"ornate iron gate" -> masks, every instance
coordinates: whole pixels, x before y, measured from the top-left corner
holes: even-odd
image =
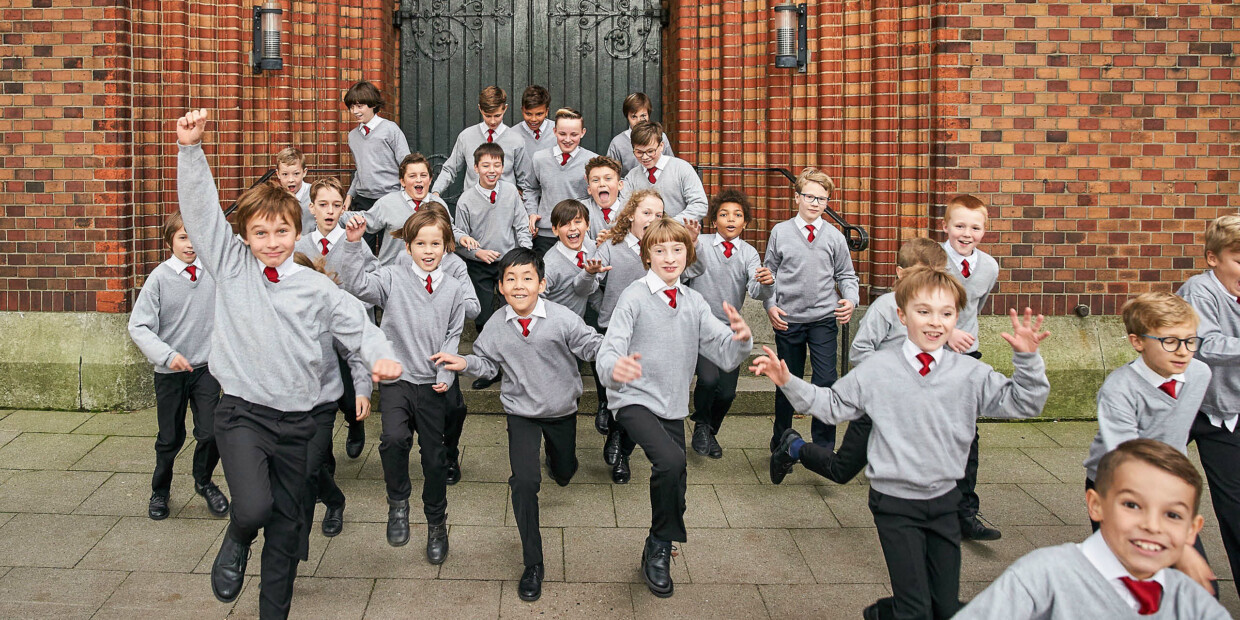
[[[412,149],[424,153],[438,165],[449,155],[457,134],[465,127],[480,122],[476,101],[481,88],[497,84],[509,93],[509,109],[505,122],[511,126],[521,122],[520,95],[529,84],[541,84],[551,92],[552,109],[568,105],[584,112],[587,130],[584,147],[603,154],[613,136],[628,127],[620,108],[626,93],[644,91],[655,104],[656,118],[661,110],[661,75],[663,10],[659,0],[403,0],[395,18],[401,32],[401,120]]]

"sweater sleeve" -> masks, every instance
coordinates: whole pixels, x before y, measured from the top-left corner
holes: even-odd
[[[842,235],[830,235],[834,242],[835,248],[833,252],[833,259],[836,284],[841,297],[850,301],[855,307],[859,302],[859,281],[854,268],[846,238]]]
[[[1225,333],[1218,322],[1219,310],[1217,300],[1205,295],[1191,292],[1184,297],[1194,309],[1199,319],[1197,334],[1203,341],[1195,357],[1212,366],[1240,366],[1240,336]]]
[[[1117,390],[1109,389],[1104,385],[1097,395],[1098,416],[1099,432],[1102,438],[1105,451],[1109,452],[1125,441],[1140,438],[1136,406],[1131,400]]]
[[[397,168],[402,160],[411,153],[405,134],[396,123],[393,123],[393,136],[390,143],[390,147],[394,156],[394,162]]]
[[[355,394],[369,399],[373,391],[373,385],[371,379],[371,370],[366,365],[365,361],[358,355],[350,351],[341,344],[339,340],[333,339],[334,350],[344,358],[349,369]]]
[[[1001,617],[1005,620],[1030,620],[1047,617],[1053,602],[1053,598],[1035,595],[1024,582],[1016,570],[1009,568],[954,616],[954,620],[988,620]]]
[[[529,173],[526,180],[527,186],[523,192],[528,226],[528,216],[538,214],[539,203],[541,198],[541,182],[538,175],[536,163],[536,159],[532,157],[529,166]]]
[[[179,145],[177,186],[179,207],[189,236],[199,257],[208,271],[218,281],[234,275],[248,263],[258,262],[250,251],[236,235],[222,212],[215,183],[200,142],[194,145]]]
[[[340,287],[365,302],[381,307],[385,306],[392,285],[390,272],[383,270],[368,271],[366,265],[365,256],[368,251],[363,241],[352,242],[344,241],[341,249],[343,253],[340,271],[337,275],[340,280]]]
[[[603,335],[587,325],[581,317],[571,312],[564,313],[570,315],[564,324],[565,338],[569,348],[575,356],[584,361],[595,361],[603,340]]]
[[[774,291],[774,285],[764,285],[759,282],[756,276],[756,271],[763,266],[760,258],[755,249],[747,255],[746,272],[748,276],[747,291],[750,297],[755,300],[764,302],[773,297]]]
[[[850,349],[850,358],[854,368],[863,362],[866,357],[875,352],[890,329],[890,326],[880,312],[874,311],[874,304],[871,302],[870,309],[863,317],[859,325]]]
[[[681,190],[685,205],[684,210],[678,215],[678,219],[693,219],[700,222],[707,215],[709,206],[707,196],[703,184],[690,164],[686,163],[681,181]]]
[[[1005,418],[1030,418],[1041,414],[1050,392],[1050,387],[1045,371],[1044,361],[1038,353],[1013,352],[1014,371],[1010,379],[991,369],[983,380],[981,406],[978,416]]]
[[[606,334],[596,356],[595,363],[599,381],[606,387],[615,390],[620,389],[624,384],[616,381],[611,377],[618,358],[629,355],[632,333],[637,311],[636,304],[632,303],[631,298],[622,296],[612,313]]]
[[[682,274],[682,279],[691,279],[699,277],[705,273],[705,267],[702,258],[709,248],[704,242],[700,235],[695,244],[695,252],[697,256],[697,260],[686,268]]]
[[[528,181],[530,174],[529,157],[533,153],[527,153],[524,145],[518,145],[514,147],[512,167],[514,183],[519,191],[524,192],[528,186]]]
[[[599,284],[595,274],[591,274],[584,269],[579,269],[572,283],[572,287],[575,294],[580,297],[588,297],[598,290]]]
[[[474,236],[473,225],[470,208],[466,200],[459,200],[457,207],[457,214],[453,228],[453,233],[456,237],[457,241],[456,254],[464,259],[471,260],[478,260],[476,256],[477,250],[470,250],[460,243],[460,239],[465,236]],[[487,248],[479,247],[478,249],[489,249]]]
[[[153,271],[142,287],[133,307],[128,324],[128,331],[133,341],[151,363],[157,366],[167,367],[177,352],[158,337],[160,293],[159,279]]]
[[[449,156],[442,165],[440,173],[436,178],[432,186],[431,193],[436,194],[440,194],[453,183],[458,173],[465,164],[465,156],[462,136],[458,134],[457,139]]]
[[[458,296],[456,302],[452,306],[443,343],[439,350],[453,355],[458,355],[460,338],[463,330],[464,316],[463,290]],[[450,386],[456,378],[456,373],[441,366],[437,372],[437,382]]]
[[[773,227],[769,237],[764,258],[764,264],[775,276],[776,282],[772,289],[772,293],[763,303],[764,309],[769,310],[776,305],[777,293],[777,289],[780,284],[778,272],[779,267],[782,262],[782,255],[778,247],[778,229]]]
[[[339,289],[333,287],[329,289],[330,303],[330,317],[328,328],[331,334],[349,351],[358,355],[366,366],[373,367],[375,363],[382,359],[395,360],[396,356],[392,346],[382,331],[368,320],[365,309],[359,301]]]
[[[366,222],[366,232],[372,234],[382,232],[386,230],[386,221],[384,217],[384,212],[387,207],[387,202],[381,198],[374,203],[368,210],[360,212]]]
[[[480,312],[480,302],[471,280],[469,279],[467,267],[462,263],[456,263],[460,266],[449,273],[460,283],[463,293],[463,309],[466,320],[472,320],[476,318]]]
[[[473,353],[465,356],[466,366],[465,373],[478,378],[491,379],[498,375],[501,370],[500,360],[492,351],[492,338],[488,336],[488,331],[485,326],[473,345]],[[493,321],[490,325],[502,326],[502,321]]]
[[[511,226],[514,233],[517,246],[529,249],[533,248],[532,236],[529,231],[528,220],[528,214],[518,203],[518,207],[514,209]]]
[[[796,410],[808,413],[826,424],[836,424],[845,421],[858,419],[864,415],[861,393],[857,378],[862,373],[850,372],[829,388],[815,386],[795,376],[782,388],[785,395]]]
[[[705,357],[722,369],[729,372],[739,366],[752,349],[752,335],[748,340],[736,341],[730,327],[717,319],[712,313],[707,303],[695,303],[698,315],[698,344],[699,354]]]

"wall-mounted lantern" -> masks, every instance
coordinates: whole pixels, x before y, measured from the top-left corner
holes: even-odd
[[[775,67],[780,68],[795,68],[802,73],[806,73],[808,64],[807,33],[807,4],[783,4],[773,7],[775,28],[776,44]]]
[[[281,18],[282,10],[278,1],[268,0],[260,6],[255,6],[253,10],[253,40],[252,65],[256,73],[260,73],[264,70],[278,70],[284,67],[280,51],[281,37]]]

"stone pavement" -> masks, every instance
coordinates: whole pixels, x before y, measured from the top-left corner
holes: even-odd
[[[337,440],[338,481],[348,497],[343,534],[331,540],[313,533],[310,562],[302,563],[292,612],[295,618],[516,617],[857,618],[865,605],[889,592],[885,568],[867,505],[864,479],[840,487],[797,468],[780,487],[771,486],[766,474],[770,417],[740,416],[727,420],[720,437],[726,456],[717,462],[689,453],[688,538],[674,564],[675,597],[661,601],[649,594],[637,570],[649,521],[648,464],[637,451],[630,485],[612,485],[589,417],[579,418],[580,472],[567,489],[544,483],[541,504],[547,579],[540,602],[521,603],[514,590],[521,571],[519,542],[508,499],[506,439],[501,415],[470,415],[462,444],[463,481],[449,490],[451,553],[441,568],[429,565],[422,554],[425,526],[414,525],[410,545],[394,550],[385,543],[386,508],[377,450],[378,420],[369,420],[367,451],[356,461],[343,455],[343,426]],[[154,411],[124,414],[0,410],[0,618],[256,618],[258,581],[250,578],[235,605],[220,604],[211,595],[208,572],[226,522],[209,516],[188,475],[190,444],[177,462],[170,519],[156,523],[145,516],[153,458]],[[1000,542],[964,544],[962,597],[970,598],[1017,558],[1035,548],[1084,538],[1090,532],[1083,502],[1083,460],[1097,425],[1089,422],[983,423],[980,486],[983,515],[1005,532]],[[1205,542],[1221,578],[1222,601],[1235,614],[1240,608],[1211,511],[1206,509]],[[255,548],[250,573],[257,574],[259,550]],[[808,419],[795,423],[807,433]]]

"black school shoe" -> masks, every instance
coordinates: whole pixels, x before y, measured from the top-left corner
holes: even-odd
[[[485,389],[500,381],[502,377],[502,373],[497,373],[495,377],[490,379],[480,378],[476,379],[472,384],[472,388],[475,390],[480,390]]]
[[[542,563],[525,568],[518,585],[518,596],[523,601],[530,602],[537,601],[541,595],[541,589],[544,573],[544,568]]]
[[[960,520],[961,536],[963,540],[986,541],[990,541],[999,540],[1002,535],[1000,531],[987,525],[981,521],[977,514],[967,519]]]
[[[610,429],[605,442],[603,450],[605,463],[610,466],[615,466],[617,458],[621,451],[622,435],[618,427]]]
[[[162,520],[167,518],[170,512],[168,503],[169,499],[167,495],[159,493],[152,493],[148,505],[148,515],[151,520]]]
[[[664,543],[659,543],[648,537],[645,543],[642,558],[642,571],[643,577],[651,593],[660,598],[670,598],[673,594],[674,586],[670,573],[670,565],[673,548],[670,542]]]
[[[446,471],[446,484],[450,486],[458,483],[461,479],[461,470],[459,462],[459,459],[449,457],[447,460]]]
[[[713,459],[721,459],[723,455],[722,448],[718,442],[715,433],[711,432],[708,438],[709,442],[707,456]]]
[[[341,533],[343,526],[343,514],[345,506],[343,502],[338,506],[327,506],[321,527],[323,535],[327,537],[334,537]]]
[[[240,543],[233,540],[226,535],[214,561],[211,574],[211,579],[213,594],[220,602],[229,603],[234,601],[240,592],[243,582],[246,568],[251,549],[250,545]]]
[[[695,422],[692,437],[691,444],[692,448],[698,455],[705,456],[709,455],[709,449],[711,433],[709,425],[699,422]]]
[[[624,454],[619,454],[613,467],[611,473],[613,483],[618,484],[626,484],[630,481],[631,473],[629,462],[629,456]]]
[[[436,525],[428,525],[428,535],[426,547],[426,556],[429,562],[434,565],[442,564],[445,560],[449,552],[448,529],[446,522]]]
[[[409,500],[394,500],[388,499],[389,507],[388,520],[386,532],[387,541],[390,546],[399,547],[409,543]]]
[[[361,454],[364,448],[366,435],[364,423],[359,421],[355,423],[349,424],[347,437],[345,445],[346,454],[349,458],[354,459],[358,458]]]
[[[788,452],[793,440],[802,438],[794,429],[789,428],[782,434],[779,442],[773,450],[770,458],[769,471],[771,482],[777,485],[781,483],[794,466],[798,459],[793,458]]]
[[[199,485],[195,482],[195,491],[206,500],[207,507],[211,515],[215,517],[222,517],[228,514],[229,510],[229,502],[227,498],[218,487],[213,482],[209,482],[204,485]]]
[[[601,435],[608,435],[611,421],[611,414],[605,403],[600,402],[596,413],[595,422],[595,428]]]

